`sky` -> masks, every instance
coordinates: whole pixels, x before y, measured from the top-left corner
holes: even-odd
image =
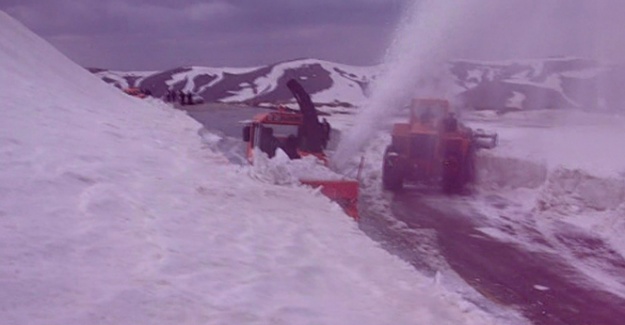
[[[243,67],[264,65],[297,58],[315,58],[355,65],[373,65],[384,61],[386,50],[396,37],[394,33],[408,10],[421,10],[410,5],[421,0],[328,0],[309,1],[291,0],[82,0],[0,0],[0,8],[23,23],[82,66],[127,70],[159,70],[188,65]],[[476,2],[476,11],[489,11],[488,15],[476,21],[470,19],[477,13],[466,14],[466,21],[452,22],[467,25],[468,29],[459,31],[453,38],[441,41],[460,43],[453,54],[459,58],[494,60],[516,58],[528,58],[563,55],[596,56],[614,59],[625,55],[625,46],[619,37],[625,5],[617,0],[583,1],[551,0],[524,0],[500,1],[484,0]]]
[[[361,65],[376,63],[383,53],[393,29],[400,15],[404,0],[331,1],[255,0],[214,1],[182,0],[124,0],[79,0],[1,0],[0,8],[28,26],[81,65],[123,69],[160,69],[183,65],[230,66],[257,66],[296,58],[311,57]]]

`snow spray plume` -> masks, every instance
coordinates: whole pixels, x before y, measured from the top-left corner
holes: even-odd
[[[449,40],[464,32],[460,27],[465,28],[461,18],[469,7],[480,6],[479,1],[453,1],[425,0],[415,1],[409,5],[395,33],[394,39],[387,52],[382,71],[372,89],[372,95],[356,119],[355,126],[348,132],[339,145],[332,159],[335,170],[344,171],[375,133],[380,129],[413,97],[424,80],[440,79],[440,72],[450,57],[449,52],[454,44]],[[420,95],[446,97],[447,93],[426,93],[421,88]]]
[[[450,59],[462,58],[476,60],[513,60],[567,55],[594,58],[600,61],[621,61],[625,52],[625,43],[620,35],[624,25],[625,4],[619,0],[578,1],[562,0],[460,0],[423,0],[413,2],[407,7],[382,65],[383,69],[372,87],[371,96],[356,118],[354,127],[345,135],[332,159],[335,169],[344,170],[377,131],[382,129],[412,97],[449,97],[452,87],[424,88],[422,82],[441,77]],[[622,107],[625,100],[619,87],[623,78],[618,73],[616,79],[599,80],[598,91],[606,106]],[[541,75],[541,70],[537,70],[535,75]]]

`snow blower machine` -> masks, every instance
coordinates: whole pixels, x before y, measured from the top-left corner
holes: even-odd
[[[497,144],[497,135],[479,130],[475,131],[460,123],[451,111],[449,101],[442,99],[414,99],[410,108],[410,114],[408,123],[395,123],[392,130],[392,141],[385,151],[383,161],[383,186],[386,190],[395,191],[401,190],[405,182],[433,184],[438,182],[446,193],[456,193],[462,191],[466,184],[474,180],[475,172],[474,158],[476,150],[483,148],[494,148]]]
[[[348,215],[356,220],[360,219],[357,206],[359,187],[358,181],[331,172],[328,167],[328,158],[324,151],[330,138],[331,127],[325,119],[320,123],[318,113],[309,95],[297,81],[292,79],[287,82],[287,86],[295,98],[301,110],[291,110],[285,107],[281,106],[276,110],[256,115],[243,129],[243,139],[247,144],[247,158],[250,163],[254,163],[254,155],[262,152],[270,158],[274,157],[279,149],[291,159],[300,159],[311,156],[319,160],[328,171],[321,176],[317,173],[301,176],[300,183],[319,188],[321,193],[338,203]]]

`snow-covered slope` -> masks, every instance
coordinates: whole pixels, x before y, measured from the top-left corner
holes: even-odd
[[[606,110],[625,102],[624,96],[617,86],[624,81],[625,72],[621,66],[602,65],[595,61],[577,58],[564,57],[558,58],[493,62],[481,62],[456,59],[448,64],[449,78],[453,79],[457,101],[468,109],[505,111],[563,108],[584,108]],[[260,67],[244,69],[225,68],[188,67],[159,72],[125,72],[90,69],[101,78],[120,87],[136,86],[148,89],[156,96],[163,96],[168,89],[197,93],[207,101],[234,102],[244,102],[253,104],[290,102],[294,99],[284,84],[291,78],[297,78],[311,94],[313,101],[319,105],[340,106],[360,106],[367,98],[371,86],[382,67],[358,67],[311,59],[302,59]]]
[[[362,233],[337,205],[313,190],[295,185],[281,187],[268,182],[257,170],[233,166],[199,140],[197,124],[181,112],[162,105],[127,96],[80,68],[4,13],[0,12],[0,83],[12,86],[0,88],[0,210],[0,316],[5,324],[478,324],[520,324],[516,321],[487,314],[472,304],[418,273],[402,261],[384,251]]]

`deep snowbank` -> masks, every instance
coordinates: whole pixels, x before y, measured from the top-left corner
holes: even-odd
[[[552,237],[553,229],[563,229],[562,222],[587,232],[587,236],[594,236],[608,243],[610,249],[625,257],[625,241],[622,236],[625,226],[625,149],[621,143],[625,135],[625,121],[622,116],[595,114],[578,111],[537,111],[510,114],[500,117],[471,116],[471,125],[497,131],[500,139],[500,146],[493,150],[480,152],[478,162],[478,199],[475,205],[485,215],[498,219],[503,215],[509,216],[517,223],[531,223],[537,225],[546,238]],[[511,203],[508,208],[488,209],[490,195],[501,196]],[[625,293],[625,285],[606,285],[620,295]],[[587,272],[594,277],[603,271],[592,270]],[[608,276],[602,275],[600,281],[611,283]],[[579,264],[578,257],[571,256],[572,263]]]
[[[611,213],[614,218],[622,218],[617,212],[625,208],[625,176],[598,176],[595,172],[582,169],[573,169],[561,166],[550,169],[543,163],[535,161],[509,157],[503,157],[483,151],[478,157],[477,164],[478,168],[478,188],[482,190],[491,191],[526,189],[534,191],[533,211],[539,214],[551,213],[565,218],[571,216],[601,212]]]
[[[549,211],[556,212],[566,215],[589,212],[617,210],[625,203],[625,178],[610,178],[598,177],[581,170],[572,170],[560,168],[552,172],[542,190],[542,193],[539,199],[537,208],[541,211]]]
[[[558,204],[567,204],[567,197],[576,199],[585,207],[597,210],[613,209],[623,202],[625,167],[625,148],[620,143],[625,136],[625,120],[619,116],[610,116],[577,111],[537,111],[511,114],[497,118],[492,117],[477,119],[473,117],[471,124],[475,126],[490,129],[499,133],[500,145],[493,150],[480,152],[478,159],[480,186],[484,188],[503,188],[512,189],[521,188],[540,189],[544,195],[562,198]]]
[[[477,156],[476,162],[477,170],[477,178],[479,186],[483,188],[526,188],[535,189],[544,184],[547,179],[548,172],[546,166],[540,163],[532,161],[509,157],[502,157],[490,154],[489,152],[480,152]]]

